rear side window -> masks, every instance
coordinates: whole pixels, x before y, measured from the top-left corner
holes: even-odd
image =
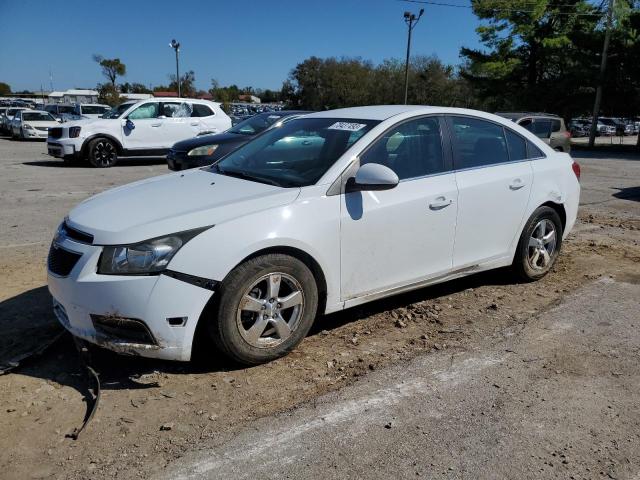
[[[494,123],[475,118],[451,116],[452,137],[454,150],[454,169],[461,169],[472,168],[508,162],[509,158],[503,127]]]
[[[561,130],[561,121],[559,120],[552,120],[551,125],[551,130],[553,133],[558,132]]]
[[[439,119],[435,117],[425,117],[399,124],[389,130],[370,147],[361,157],[360,161],[361,165],[368,163],[379,163],[392,169],[398,176],[400,180],[414,178],[439,173],[445,170]]]
[[[531,142],[527,140],[527,145],[528,157],[529,159],[540,158],[544,158],[545,154],[536,146]]]
[[[508,147],[509,157],[511,161],[515,161],[522,160],[529,158],[527,154],[526,140],[519,135],[507,128],[505,128],[505,133]]]
[[[214,115],[214,113],[207,105],[199,104],[192,104],[192,110],[191,117],[205,117]]]

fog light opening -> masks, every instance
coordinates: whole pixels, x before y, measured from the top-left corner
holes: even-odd
[[[186,317],[171,317],[166,319],[169,325],[173,327],[183,327],[186,325],[188,317],[184,316]]]

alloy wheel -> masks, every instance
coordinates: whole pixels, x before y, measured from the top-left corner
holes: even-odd
[[[304,311],[305,303],[304,293],[300,284],[293,276],[284,273],[274,272],[263,276],[256,280],[245,292],[240,301],[237,311],[236,319],[238,328],[243,339],[250,345],[257,348],[272,348],[286,341],[298,327]]]
[[[94,156],[96,161],[99,165],[104,167],[112,165],[115,161],[117,157],[117,153],[115,148],[111,142],[105,141],[99,141],[95,146]]]
[[[535,270],[545,270],[549,267],[556,249],[557,239],[557,234],[555,226],[553,222],[547,219],[542,219],[537,224],[533,231],[528,244],[528,261],[530,266]]]

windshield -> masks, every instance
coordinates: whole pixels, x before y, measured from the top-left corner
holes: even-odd
[[[83,114],[104,114],[108,112],[110,108],[101,106],[84,105],[81,105],[80,107],[82,115]]]
[[[270,130],[226,156],[210,168],[215,172],[284,187],[298,187],[311,185],[318,181],[321,177],[348,148],[376,125],[380,121],[351,119],[321,118],[298,118]]]
[[[41,112],[24,112],[22,115],[22,120],[25,121],[56,121],[49,113]]]
[[[283,117],[284,115],[275,114],[273,113],[263,113],[251,117],[239,123],[230,129],[228,132],[237,134],[250,135],[255,135],[265,130]]]
[[[102,118],[113,119],[118,118],[129,108],[134,104],[132,103],[123,103],[113,108],[102,116]]]

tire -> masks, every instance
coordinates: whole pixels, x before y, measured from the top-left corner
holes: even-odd
[[[218,292],[219,298],[214,313],[214,319],[208,319],[208,332],[219,351],[235,362],[246,365],[254,365],[267,362],[286,355],[304,339],[312,325],[316,315],[318,303],[318,291],[315,279],[309,268],[300,260],[284,254],[268,254],[248,260],[236,267],[221,284]],[[274,288],[269,291],[270,284]]]
[[[561,220],[557,212],[550,207],[542,206],[535,210],[525,225],[519,240],[512,267],[515,274],[523,281],[535,281],[545,276],[553,266],[561,249],[563,228]]]
[[[89,143],[88,148],[88,158],[92,166],[99,168],[108,168],[114,166],[117,162],[117,148],[114,142],[106,138],[96,138]]]

